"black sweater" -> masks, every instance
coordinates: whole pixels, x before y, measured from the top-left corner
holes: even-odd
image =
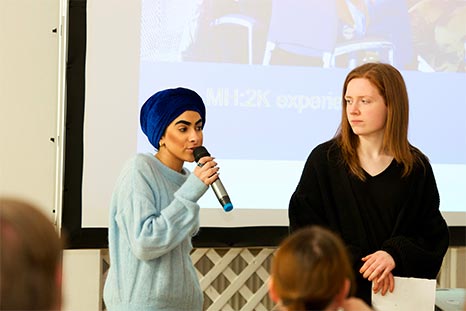
[[[396,268],[392,271],[395,276],[436,279],[449,243],[449,234],[447,225],[439,210],[439,195],[432,169],[426,157],[422,157],[423,165],[417,164],[409,176],[402,178],[402,166],[393,161],[385,171],[373,177],[368,174],[365,182],[358,180],[341,161],[341,153],[334,140],[316,146],[307,160],[298,185],[290,200],[289,211],[290,231],[309,225],[322,225],[338,233],[347,245],[352,261],[357,284],[356,295],[370,304],[371,290],[371,283],[360,275],[359,270],[363,263],[361,258],[378,250],[385,250],[395,259]]]

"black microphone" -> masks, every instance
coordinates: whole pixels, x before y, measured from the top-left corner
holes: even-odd
[[[219,178],[217,178],[211,185],[214,192],[223,208],[225,212],[230,212],[233,208],[233,206],[231,202],[228,194]],[[210,154],[205,147],[201,146],[194,149],[193,152],[196,163],[197,162],[203,157],[206,156],[210,156]]]

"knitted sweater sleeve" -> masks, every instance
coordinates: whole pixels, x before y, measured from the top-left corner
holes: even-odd
[[[117,194],[114,198],[115,204],[119,205],[118,211],[115,216],[117,224],[121,233],[127,240],[134,255],[141,260],[152,260],[170,252],[188,238],[195,234],[199,228],[199,206],[196,201],[207,191],[207,186],[192,173],[179,188],[175,187],[160,174],[148,176],[149,168],[132,170],[119,182]]]
[[[297,187],[291,197],[289,204],[288,214],[289,218],[289,227],[291,232],[295,231],[300,228],[311,225],[328,225],[328,221],[326,218],[322,200],[323,200],[320,189],[314,164],[310,157],[307,161]]]
[[[289,227],[291,232],[303,227],[311,225],[322,225],[334,230],[338,227],[334,221],[335,217],[332,202],[333,196],[329,194],[330,189],[328,185],[329,183],[327,171],[327,144],[319,146],[312,151],[306,162],[298,184],[290,199],[288,212],[289,220]]]
[[[410,196],[398,217],[397,224],[393,231],[392,237],[383,243],[382,249],[391,254],[396,263],[395,275],[424,278],[436,279],[449,244],[449,233],[447,225],[439,210],[439,195],[432,169],[429,163],[425,161],[425,169],[423,173],[417,172],[415,178]]]

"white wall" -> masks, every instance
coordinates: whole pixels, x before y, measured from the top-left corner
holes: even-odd
[[[61,41],[60,26],[60,3],[56,0],[0,0],[0,157],[0,195],[17,196],[24,198],[39,206],[55,221],[56,211],[57,157],[60,143],[58,134],[59,128],[59,66]]]
[[[62,311],[69,311],[82,310],[93,311],[102,310],[102,291],[103,287],[102,274],[102,262],[101,251],[97,249],[81,249],[77,250],[64,250],[63,263]]]
[[[14,196],[26,199],[41,208],[59,228],[61,205],[62,163],[64,142],[62,138],[64,112],[63,108],[66,44],[66,15],[67,3],[60,0],[0,0],[0,196]],[[101,261],[100,250],[65,250],[63,258],[63,310],[101,310]]]

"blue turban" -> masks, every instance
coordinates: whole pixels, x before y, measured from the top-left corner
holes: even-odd
[[[159,142],[169,124],[180,115],[186,111],[195,111],[199,113],[201,117],[204,127],[205,121],[205,106],[202,99],[195,91],[189,89],[178,87],[180,88],[166,89],[158,92],[151,96],[142,106],[140,114],[140,122],[142,130],[145,134],[152,145],[158,150],[159,148]]]

